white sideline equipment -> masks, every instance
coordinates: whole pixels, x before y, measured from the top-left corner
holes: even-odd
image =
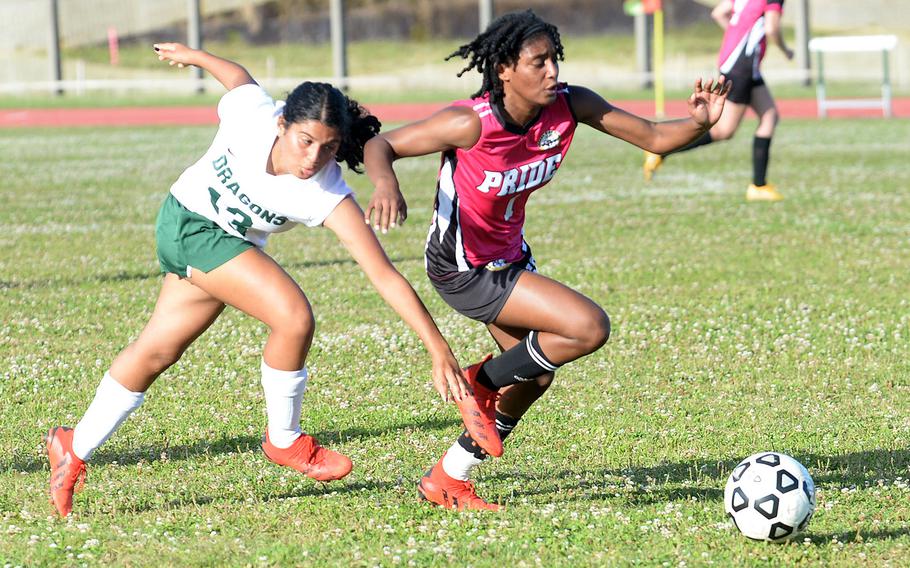
[[[898,40],[896,35],[864,35],[862,36],[839,36],[817,37],[810,40],[808,45],[810,52],[817,54],[818,79],[816,85],[818,112],[819,117],[826,117],[828,109],[849,109],[880,108],[885,117],[892,117],[892,95],[890,79],[889,53],[896,48]],[[827,99],[824,78],[824,54],[837,52],[846,53],[869,52],[881,52],[883,70],[881,92],[881,98]]]

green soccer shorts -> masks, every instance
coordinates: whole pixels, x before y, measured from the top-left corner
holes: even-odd
[[[157,254],[162,274],[173,273],[181,277],[190,277],[190,268],[209,272],[249,249],[256,247],[252,243],[229,234],[213,221],[186,209],[170,192],[161,207],[156,221],[156,234]]]

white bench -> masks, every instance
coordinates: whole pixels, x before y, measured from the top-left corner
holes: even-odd
[[[811,39],[808,46],[810,51],[817,54],[818,79],[816,84],[818,111],[819,117],[826,117],[828,109],[849,109],[880,108],[886,117],[892,116],[889,53],[896,48],[898,40],[895,35],[866,35],[864,36],[840,36],[818,37]],[[826,91],[824,79],[824,54],[836,52],[880,52],[882,56],[883,71],[881,93],[881,98],[841,99],[830,100],[826,96]]]

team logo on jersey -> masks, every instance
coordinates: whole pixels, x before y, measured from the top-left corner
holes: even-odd
[[[558,131],[553,130],[549,130],[544,132],[538,141],[538,145],[541,150],[547,150],[555,147],[559,144],[560,140],[560,135]]]
[[[509,267],[513,263],[506,262],[503,258],[488,262],[485,266],[485,269],[492,272],[495,272],[503,270]]]

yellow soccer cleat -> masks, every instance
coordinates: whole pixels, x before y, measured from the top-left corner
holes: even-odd
[[[747,190],[746,200],[750,202],[761,201],[766,201],[771,202],[780,201],[784,199],[783,195],[777,191],[776,186],[769,184],[758,186],[751,183]]]
[[[657,170],[662,164],[663,158],[661,155],[645,151],[644,153],[643,172],[645,181],[650,181]]]

